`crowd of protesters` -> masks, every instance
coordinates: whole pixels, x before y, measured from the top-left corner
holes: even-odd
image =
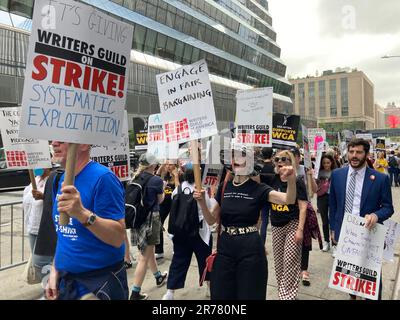
[[[124,187],[114,174],[106,168],[90,160],[90,145],[79,145],[74,187],[64,185],[64,173],[59,170],[53,173],[48,170],[36,172],[37,191],[28,186],[24,191],[23,206],[35,266],[39,268],[46,264],[51,264],[51,270],[45,293],[47,299],[120,299],[145,300],[149,296],[141,291],[147,268],[153,273],[156,286],[168,285],[163,300],[173,300],[175,291],[184,287],[193,252],[197,259],[200,281],[206,280],[207,295],[213,300],[263,300],[267,298],[268,269],[266,244],[267,226],[271,223],[273,257],[279,300],[297,300],[299,285],[311,286],[312,280],[308,271],[312,239],[318,240],[320,250],[333,253],[338,240],[344,213],[349,212],[366,218],[368,228],[389,218],[393,213],[391,186],[399,186],[399,158],[392,150],[386,158],[384,151],[377,153],[376,159],[371,154],[368,142],[361,139],[354,139],[348,143],[345,158],[337,148],[324,150],[318,167],[313,156],[313,168],[306,169],[303,164],[303,155],[300,149],[277,150],[270,148],[253,149],[244,147],[232,149],[232,161],[225,169],[218,189],[202,190],[195,187],[193,164],[190,160],[168,160],[162,163],[149,153],[142,154],[130,183],[139,179],[145,181],[143,203],[150,213],[140,228],[131,228],[129,238],[126,231]],[[185,212],[194,211],[196,230],[194,236],[191,231],[171,233],[171,222],[184,206]],[[160,272],[157,261],[165,257],[164,242],[170,238],[174,246],[169,271]],[[374,185],[379,191],[362,204],[364,177],[373,174],[377,181]],[[53,141],[54,161],[65,167],[67,143]],[[138,256],[132,283],[128,282],[126,269],[132,267],[129,244],[137,248]],[[211,272],[203,273],[216,240],[217,251]],[[42,255],[34,253],[43,246],[37,240],[45,236],[49,239],[48,250],[42,250]],[[60,214],[68,214],[70,220],[67,226],[59,226]],[[262,166],[260,171],[248,165],[254,159]],[[315,193],[316,209],[310,202]],[[164,225],[169,216],[168,228]],[[212,230],[217,233],[213,240]],[[318,224],[317,214],[322,224]]]

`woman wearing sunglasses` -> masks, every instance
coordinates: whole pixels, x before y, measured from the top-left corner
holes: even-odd
[[[248,149],[242,148],[233,152],[232,160],[233,180],[219,187],[215,199],[217,203],[212,210],[208,209],[205,200],[204,191],[195,191],[194,196],[202,210],[206,221],[210,226],[217,221],[221,221],[221,232],[217,247],[217,255],[214,262],[210,280],[211,300],[266,300],[267,277],[268,273],[265,249],[256,225],[259,219],[260,211],[268,202],[283,205],[296,202],[296,179],[294,171],[291,165],[279,167],[279,171],[283,179],[287,181],[287,192],[274,191],[270,186],[251,180],[250,175],[254,169],[254,153]]]
[[[301,264],[301,253],[303,238],[303,233],[307,207],[307,193],[303,178],[298,178],[296,182],[297,197],[295,202],[287,205],[282,205],[278,203],[272,202],[270,215],[272,235],[272,241],[275,270],[278,287],[278,295],[280,300],[293,300],[297,298],[298,289]],[[287,176],[283,175],[281,169],[296,163],[293,155],[289,150],[284,150],[277,153],[274,159],[276,176],[271,182],[271,186],[275,191],[286,192],[290,183]]]

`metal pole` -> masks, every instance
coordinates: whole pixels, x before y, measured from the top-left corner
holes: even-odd
[[[13,210],[14,206],[12,204],[11,206],[11,247],[10,245],[11,251],[11,259],[10,264],[14,263],[13,262],[13,226],[14,222],[13,215]]]

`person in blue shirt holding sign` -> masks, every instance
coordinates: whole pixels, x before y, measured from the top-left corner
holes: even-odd
[[[75,169],[75,186],[67,186],[63,184],[64,174],[55,188],[57,194],[53,208],[53,216],[58,238],[54,261],[46,289],[46,298],[52,300],[91,299],[112,300],[128,299],[128,291],[126,270],[124,265],[125,235],[124,206],[124,189],[117,177],[107,168],[90,160],[90,145],[80,144],[77,150],[77,159]],[[65,167],[68,144],[57,141],[53,141],[54,156],[63,167]],[[70,217],[69,225],[64,226],[59,224],[60,213],[67,213]]]

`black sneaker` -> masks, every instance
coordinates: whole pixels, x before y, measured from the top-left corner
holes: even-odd
[[[168,276],[168,272],[166,270],[163,274],[156,278],[156,283],[158,288],[159,287],[163,286],[166,282],[167,276]]]
[[[148,295],[144,293],[142,294],[139,292],[132,291],[131,294],[129,301],[130,300],[147,300],[148,296]]]

